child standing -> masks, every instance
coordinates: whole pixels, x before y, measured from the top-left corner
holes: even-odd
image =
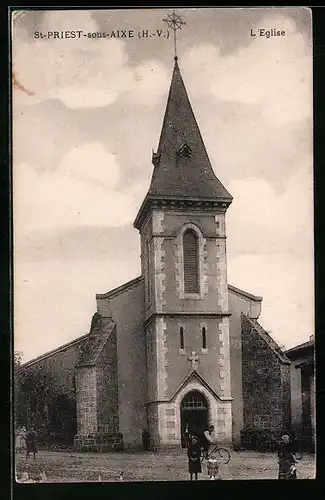
[[[289,436],[286,434],[281,437],[278,447],[278,460],[279,468],[278,479],[284,480],[285,479],[297,479],[296,473],[296,469],[295,464],[296,463],[294,451],[295,451],[292,446]]]
[[[190,476],[190,480],[194,479],[193,478],[193,473],[195,476],[195,480],[199,479],[198,478],[198,473],[202,473],[201,464],[201,446],[200,446],[198,438],[196,436],[192,436],[192,438],[189,443],[188,452],[188,468]]]
[[[212,455],[208,460],[207,465],[208,473],[210,480],[222,479],[221,478],[219,472],[219,466],[218,461],[215,455]]]

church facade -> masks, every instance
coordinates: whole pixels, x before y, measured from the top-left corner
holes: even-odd
[[[248,445],[261,433],[277,433],[290,427],[290,361],[258,321],[261,310],[262,298],[229,285],[227,279],[226,212],[233,199],[215,174],[207,154],[187,93],[176,58],[158,147],[152,158],[153,172],[150,187],[135,219],[134,228],[139,231],[141,246],[141,276],[107,293],[97,295],[97,310],[93,317],[89,334],[25,364],[27,371],[37,364],[52,372],[66,390],[75,397],[77,428],[74,441],[77,449],[92,451],[111,449],[112,440],[118,435],[126,448],[140,446],[143,429],[149,431],[151,448],[155,449],[166,446],[181,446],[185,427],[214,424],[217,442],[238,445]]]

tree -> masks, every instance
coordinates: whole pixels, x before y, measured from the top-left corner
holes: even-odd
[[[75,433],[75,396],[73,392],[67,393],[66,389],[59,384],[53,374],[47,370],[46,365],[38,363],[25,367],[21,363],[21,357],[20,353],[15,353],[15,419],[16,425],[25,425],[27,428],[31,426],[35,427],[39,434],[47,435],[51,432],[57,434]]]

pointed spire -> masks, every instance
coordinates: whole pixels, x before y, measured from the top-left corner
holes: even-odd
[[[158,149],[159,160],[155,166],[149,193],[153,195],[165,196],[215,198],[231,201],[232,197],[224,187],[214,173],[203,142],[188,96],[178,64],[178,59],[175,55],[174,69]],[[184,146],[189,150],[189,154],[182,155],[181,151]]]
[[[202,139],[200,131],[193,112],[178,64],[178,57],[175,55],[173,73],[157,152],[153,154],[154,169],[149,190],[135,222],[136,228],[138,219],[146,201],[150,199],[196,200],[221,202],[228,206],[233,199],[214,173]]]

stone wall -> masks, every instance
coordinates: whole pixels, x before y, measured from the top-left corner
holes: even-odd
[[[96,379],[97,396],[99,404],[97,406],[97,429],[100,434],[114,434],[119,432],[118,405],[118,385],[117,362],[117,347],[116,328],[114,328],[97,360],[96,373],[97,381]]]
[[[242,317],[242,376],[243,398],[243,420],[242,445],[256,447],[256,442],[264,436],[277,436],[287,425],[290,418],[290,400],[289,367],[282,368],[283,364],[277,355],[246,318]]]
[[[125,447],[142,447],[142,430],[147,427],[147,416],[146,412],[147,392],[146,354],[145,339],[145,331],[143,326],[144,314],[144,285],[142,280],[110,299],[110,308],[112,312],[112,316],[117,326],[117,346],[118,362],[117,367],[118,373],[119,431],[122,433]]]
[[[244,295],[232,287],[229,287],[228,291],[229,301],[229,311],[231,315],[229,319],[230,341],[230,356],[231,378],[231,394],[233,398],[232,407],[233,443],[234,447],[240,447],[241,441],[241,431],[244,425],[243,420],[243,398],[242,375],[242,349],[241,326],[241,313],[245,313],[248,317],[258,317],[261,309],[261,299],[256,300]]]
[[[74,396],[75,392],[75,372],[74,368],[78,358],[79,358],[81,348],[86,340],[87,336],[85,335],[73,341],[35,359],[27,362],[22,367],[25,373],[32,373],[34,369],[39,369],[51,375],[51,377],[55,382],[56,388],[60,389],[60,393],[64,394]]]
[[[282,364],[281,367],[282,392],[282,400],[283,422],[283,429],[290,429],[291,425],[291,375],[290,371],[291,366],[286,364]]]
[[[77,410],[77,424],[78,436],[86,436],[97,433],[98,426],[97,405],[97,373],[96,366],[92,366],[90,367],[78,367],[76,370],[76,388]]]
[[[74,366],[80,354],[80,350],[86,339],[86,335],[24,364],[22,368],[25,382],[21,389],[21,393],[15,395],[17,403],[17,409],[22,425],[34,425],[37,429],[40,440],[46,442],[58,442],[65,444],[73,442],[76,431],[76,420],[75,373]],[[34,403],[30,406],[30,399],[33,394],[37,394],[37,399],[33,398]]]
[[[117,446],[117,441],[121,441],[118,447],[123,448],[123,437],[119,436],[118,405],[117,355],[116,325],[112,324],[110,333],[103,331],[89,337],[93,342],[88,345],[89,352],[83,352],[87,359],[81,359],[76,367],[76,388],[77,410],[78,433],[75,439],[75,447],[77,451],[100,452],[112,450],[113,444]],[[105,329],[108,325],[101,325]]]

